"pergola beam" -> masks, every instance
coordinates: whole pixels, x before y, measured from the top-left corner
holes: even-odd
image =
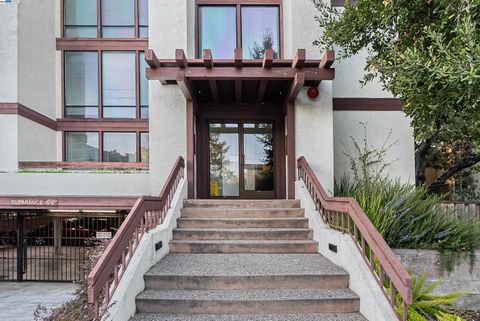
[[[152,49],[147,49],[145,52],[145,60],[149,67],[155,69],[160,67],[160,63],[157,57]]]
[[[263,61],[262,67],[264,68],[268,68],[268,69],[272,68],[273,62],[273,50],[271,49],[265,49]]]
[[[175,59],[178,67],[182,69],[188,67],[188,61],[184,52],[183,49],[176,49],[175,55]]]
[[[242,80],[235,80],[235,101],[238,103],[240,103],[242,99]]]
[[[304,66],[306,58],[306,50],[304,49],[298,49],[296,54],[292,62],[292,68],[301,68]]]
[[[185,73],[182,71],[178,71],[176,78],[177,83],[181,92],[182,92],[184,96],[187,101],[193,101],[194,93],[192,85],[190,81],[190,80],[185,77]]]
[[[258,91],[257,104],[260,104],[264,102],[265,95],[268,83],[268,80],[261,80],[260,83],[259,89]]]
[[[293,103],[296,99],[301,90],[305,83],[305,77],[303,73],[297,73],[294,79],[287,95],[287,102]]]
[[[204,49],[203,52],[203,59],[205,67],[210,69],[213,68],[214,65],[211,50],[209,49]]]
[[[323,55],[320,62],[319,67],[320,68],[326,68],[326,69],[330,68],[333,64],[335,60],[335,51],[333,50],[327,50]]]
[[[234,62],[235,68],[242,68],[242,63],[243,65],[242,59],[243,61],[243,55],[242,50],[241,48],[238,48],[234,49]]]

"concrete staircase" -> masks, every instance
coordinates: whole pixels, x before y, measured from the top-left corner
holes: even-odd
[[[136,297],[137,314],[131,320],[186,321],[248,321],[301,321],[366,321],[359,312],[359,297],[348,288],[349,276],[345,271],[317,253],[318,244],[313,239],[313,231],[308,228],[308,222],[298,201],[274,200],[262,201],[186,200],[170,245],[171,253],[145,274],[145,290]]]

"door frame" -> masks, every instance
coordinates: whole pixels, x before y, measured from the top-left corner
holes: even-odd
[[[285,151],[285,119],[282,113],[282,104],[203,104],[198,106],[196,121],[196,142],[195,146],[197,158],[197,198],[202,199],[206,199],[210,198],[209,187],[209,128],[208,124],[212,122],[236,122],[240,123],[251,122],[259,122],[263,121],[272,123],[274,128],[274,142],[275,146],[274,161],[274,198],[279,199],[285,199],[286,195],[286,179],[285,170],[286,166]],[[243,173],[239,173],[240,175],[239,179],[243,179]],[[242,198],[242,192],[238,198]]]

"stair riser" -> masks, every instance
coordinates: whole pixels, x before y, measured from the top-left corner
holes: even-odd
[[[181,219],[177,220],[179,228],[308,228],[308,219],[290,220],[283,220],[280,218],[277,220],[257,220],[253,221],[243,220],[206,220],[208,221],[188,219],[188,220]]]
[[[196,207],[203,208],[207,207],[212,208],[246,208],[250,207],[259,208],[300,208],[300,200],[257,200],[253,201],[245,200],[236,201],[234,200],[186,200],[184,203],[184,207]]]
[[[267,232],[244,231],[240,232],[236,231],[222,231],[218,232],[208,231],[173,231],[173,240],[305,240],[313,238],[313,232],[308,230],[309,231],[265,231]]]
[[[202,314],[228,313],[235,314],[257,314],[304,313],[336,313],[359,312],[359,299],[324,299],[302,300],[249,300],[245,301],[231,300],[171,300],[137,299],[137,311],[141,313]]]
[[[347,288],[349,284],[349,275],[309,275],[301,276],[297,275],[291,276],[153,276],[145,275],[145,282],[146,289],[151,289],[166,290],[170,289],[175,290],[212,290],[241,289],[279,289],[302,288],[308,289],[313,288]]]
[[[187,208],[183,208],[181,211],[181,217],[190,218],[266,218],[289,217],[304,217],[304,210],[302,209],[252,209],[213,209],[213,210],[201,208],[197,209]]]
[[[170,243],[170,251],[175,253],[318,253],[318,245],[314,243],[298,244],[200,244]]]

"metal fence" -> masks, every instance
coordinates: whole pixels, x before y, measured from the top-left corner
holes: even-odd
[[[114,213],[102,216],[92,214],[88,216],[84,213],[76,215],[69,214],[53,215],[49,213],[21,212],[12,213],[4,212],[0,214],[0,281],[78,281],[85,276],[84,264],[86,251],[90,248],[99,244],[104,240],[112,237],[120,226],[125,215],[124,213]]]

